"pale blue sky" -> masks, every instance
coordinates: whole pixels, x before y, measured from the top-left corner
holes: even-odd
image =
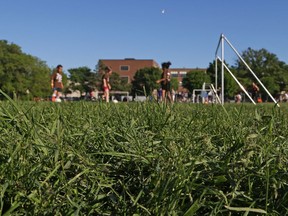
[[[5,39],[22,47],[23,52],[36,56],[47,63],[50,68],[59,64],[63,64],[65,72],[70,68],[85,66],[94,69],[98,59],[121,59],[125,58],[148,59],[153,59],[160,63],[169,59],[172,63],[172,67],[184,67],[189,68],[194,67],[205,68],[213,61],[219,38],[222,32],[240,53],[250,47],[254,49],[264,48],[277,55],[280,60],[288,63],[288,0],[282,0],[196,0],[49,0],[0,0],[0,39]],[[233,65],[236,57],[229,48],[225,51],[228,64]],[[160,12],[164,9],[165,13]]]

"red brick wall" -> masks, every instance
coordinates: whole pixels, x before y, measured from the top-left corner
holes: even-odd
[[[128,77],[128,83],[131,83],[135,74],[137,70],[147,67],[160,67],[158,63],[155,61],[151,59],[144,60],[138,59],[100,59],[99,62],[101,61],[104,65],[112,67],[112,70],[120,75],[120,77]],[[179,82],[179,85],[182,81],[183,77],[185,77],[184,73],[186,72],[186,73],[190,71],[201,71],[206,72],[206,68],[172,68],[168,70],[171,72],[178,75],[171,76],[177,78]],[[121,70],[121,66],[128,66],[129,70],[125,71]],[[178,91],[182,91],[184,90],[180,84]]]
[[[122,59],[124,60],[118,59],[120,60],[114,59],[116,60],[110,59],[101,59],[98,61],[101,61],[104,65],[112,67],[112,70],[120,75],[120,77],[128,77],[128,81],[129,83],[132,81],[135,74],[137,70],[147,67],[159,67],[159,65],[154,60],[150,59],[146,60],[134,59]],[[126,71],[122,70],[121,71],[121,66],[128,66],[129,70]]]

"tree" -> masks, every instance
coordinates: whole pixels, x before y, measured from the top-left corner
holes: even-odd
[[[241,91],[241,88],[236,82],[228,71],[225,71],[224,82],[224,98],[229,99],[234,98],[236,94],[240,91]],[[230,69],[230,70],[235,76],[235,71],[234,69]]]
[[[15,44],[10,44],[5,40],[0,40],[0,88],[5,92],[11,97],[15,95],[19,99],[29,99],[35,97],[45,97],[49,96],[51,91],[50,86],[50,70],[46,63],[37,58],[22,52],[21,47]]]
[[[277,88],[270,86],[270,88],[266,87],[270,92],[270,90],[276,94],[275,90],[281,91],[287,89],[288,85],[288,66],[282,61],[280,61],[276,55],[267,51],[266,49],[254,50],[251,48],[246,49],[241,55],[242,57],[256,75],[260,80],[264,80],[270,83],[274,79],[274,85],[278,86]],[[253,82],[257,82],[255,78],[241,61],[237,59],[235,67],[238,75],[242,78],[250,81],[250,85]],[[260,88],[262,93],[265,94],[262,88]]]
[[[145,95],[145,91],[146,91],[146,95],[151,95],[153,90],[159,88],[159,84],[156,83],[157,80],[161,78],[161,70],[158,68],[152,67],[148,68],[149,67],[137,70],[134,76],[134,80],[132,82],[132,90],[133,94],[141,95]]]
[[[29,89],[30,93],[35,97],[45,98],[46,97],[50,96],[52,93],[50,83],[50,73],[51,69],[48,68],[44,62],[39,60],[40,61],[37,61],[34,69],[31,70],[36,71],[38,71],[31,78],[30,82],[31,82]],[[63,85],[64,83],[64,86],[67,81],[67,75],[66,77],[64,73],[63,75]]]
[[[200,71],[189,71],[186,76],[186,77],[183,78],[182,82],[182,86],[187,89],[188,89],[190,93],[192,93],[194,89],[202,89],[203,83],[211,83],[210,78],[208,74],[204,72],[199,70]]]
[[[269,91],[271,94],[275,96],[276,95],[280,92],[280,85],[275,85],[276,82],[274,77],[263,77],[262,80],[261,80],[264,85]],[[262,89],[261,91],[260,89],[262,99],[265,101],[268,101],[269,99],[269,97],[267,93]]]
[[[68,70],[68,71],[70,74],[70,81],[69,88],[70,88],[75,91],[77,90],[81,93],[85,92],[86,93],[90,92],[92,89],[96,88],[96,74],[92,72],[90,68],[86,67],[81,67],[77,68],[73,68]]]
[[[233,98],[237,92],[239,92],[241,88],[238,85],[231,75],[227,70],[228,69],[224,69],[224,98]],[[215,59],[212,64],[211,62],[207,70],[207,73],[210,77],[210,79],[214,84],[215,80]],[[222,65],[221,61],[218,61],[217,64],[217,68],[218,74],[217,79],[218,87],[221,87],[221,79],[222,81],[221,73],[221,69]],[[224,61],[225,64],[229,69],[237,78],[237,79],[239,78],[235,75],[236,73],[234,68],[229,67],[229,65]]]
[[[175,90],[176,92],[178,90],[179,86],[179,82],[177,78],[173,77],[171,79],[171,88]]]
[[[112,72],[112,75],[110,77],[111,90],[120,91],[129,91],[131,90],[131,86],[132,85],[128,84],[127,80],[122,79],[118,73],[116,72]]]
[[[249,66],[256,75],[262,82],[272,95],[276,95],[283,90],[287,90],[288,84],[288,66],[283,62],[279,60],[275,54],[269,52],[265,49],[255,50],[248,48],[247,50],[243,51],[241,55],[244,60]],[[239,59],[235,62],[235,66],[230,67],[226,64],[227,66],[245,88],[249,91],[253,82],[257,83],[256,79],[243,62]],[[225,93],[225,97],[232,97],[232,95],[235,91],[239,91],[240,89],[235,82],[230,75],[226,75],[226,69],[225,71],[225,87],[224,91]],[[207,72],[211,77],[215,81],[215,61],[210,64]],[[260,91],[261,95],[267,98],[267,94],[262,87],[258,84]],[[221,63],[219,60],[218,67],[218,71],[221,71]],[[218,79],[218,83],[221,83],[221,77],[219,73]]]

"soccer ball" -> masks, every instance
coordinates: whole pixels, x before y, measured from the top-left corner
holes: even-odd
[[[56,98],[55,101],[56,102],[61,102],[61,99],[60,98]]]

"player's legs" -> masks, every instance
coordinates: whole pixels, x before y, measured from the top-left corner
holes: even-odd
[[[109,89],[106,89],[105,92],[105,96],[107,104],[109,101]]]
[[[56,88],[53,88],[52,98],[52,102],[55,102],[58,92],[57,92]]]
[[[165,102],[166,102],[166,90],[164,89],[162,89],[162,101]]]
[[[167,91],[167,97],[170,103],[173,103],[172,96],[171,97],[171,92],[169,91]]]

